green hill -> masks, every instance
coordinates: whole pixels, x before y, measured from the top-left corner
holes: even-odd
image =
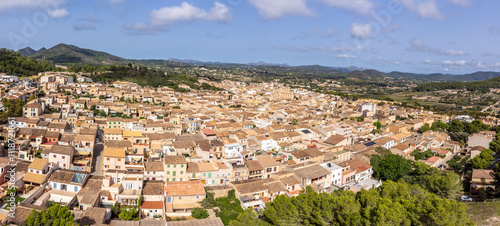
[[[55,70],[47,61],[40,61],[33,59],[28,58],[15,51],[2,48],[0,51],[0,72],[5,73],[10,75],[23,76],[30,76],[37,73],[46,71]]]
[[[101,65],[123,65],[128,63],[129,61],[123,58],[112,55],[108,53],[87,49],[76,47],[78,46],[63,44],[62,43],[43,51],[39,51],[31,56],[29,57],[36,59],[45,59],[57,64],[65,64],[76,63],[80,64]]]

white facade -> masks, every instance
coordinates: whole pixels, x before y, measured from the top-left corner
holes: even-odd
[[[327,162],[320,165],[322,166],[322,167],[332,172],[332,184],[340,187],[342,184],[342,167],[339,166],[333,163]]]

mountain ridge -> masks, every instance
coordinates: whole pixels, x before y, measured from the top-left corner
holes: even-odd
[[[287,64],[280,64],[268,63],[260,61],[245,64],[239,63],[215,62],[206,62],[190,59],[183,60],[175,58],[168,58],[167,60],[155,59],[146,60],[142,59],[127,59],[110,54],[105,52],[82,48],[72,45],[61,43],[48,49],[44,48],[37,50],[28,47],[18,50],[19,53],[34,59],[45,59],[51,61],[56,64],[70,64],[75,63],[79,64],[102,65],[124,65],[135,62],[144,64],[180,66],[207,66],[224,69],[239,68],[244,68],[249,70],[270,71],[278,71],[282,68],[291,74],[296,74],[304,76],[325,75],[338,75],[342,73],[353,78],[360,79],[384,79],[388,78],[397,79],[412,79],[426,82],[437,81],[454,81],[467,82],[482,81],[500,76],[500,72],[486,71],[479,71],[471,73],[459,75],[449,75],[438,73],[423,74],[394,71],[386,73],[377,70],[353,66],[345,67],[333,67],[318,65],[309,65],[291,66]]]

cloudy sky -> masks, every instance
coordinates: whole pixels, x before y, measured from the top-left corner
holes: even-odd
[[[436,72],[456,74],[478,71],[500,71],[500,1],[470,0],[227,0],[212,1],[208,0],[151,0],[143,1],[121,0],[0,0],[0,47],[16,50],[28,46],[34,48],[49,47],[62,43],[103,51],[126,58],[139,59],[165,59],[172,58],[241,63],[262,61],[272,63],[287,63],[291,65],[306,65],[315,64],[340,67],[354,66],[377,69],[383,71],[402,71],[422,73],[432,73]]]

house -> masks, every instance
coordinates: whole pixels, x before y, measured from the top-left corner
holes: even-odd
[[[279,172],[280,169],[279,164],[272,156],[268,155],[260,155],[256,157],[260,164],[263,168],[263,178],[269,178],[272,173],[276,173]]]
[[[44,183],[46,178],[49,173],[49,164],[47,159],[43,159],[35,158],[32,162],[28,167],[28,172],[24,175],[23,180],[27,184],[34,185],[32,184],[39,185]]]
[[[77,197],[79,205],[79,209],[81,210],[85,210],[85,212],[88,208],[97,207],[98,207],[101,199],[100,198],[100,194],[103,183],[103,180],[101,176],[92,176],[91,174],[87,180],[83,188],[78,192]]]
[[[167,182],[164,188],[164,195],[166,198],[165,206],[167,216],[191,216],[190,210],[196,207],[199,207],[202,200],[206,198],[206,193],[203,184],[200,180],[194,180],[190,181],[183,181]]]
[[[122,140],[122,136],[123,132],[122,129],[114,128],[104,128],[104,139],[105,141],[112,140]]]
[[[332,184],[338,186],[339,188],[342,184],[342,167],[330,162],[326,162],[321,164],[322,167],[330,171],[331,171],[332,179]]]
[[[354,181],[354,182],[358,182],[365,179],[371,178],[373,174],[373,170],[371,166],[363,161],[358,159],[355,159],[346,161],[337,164],[342,167],[342,185],[344,185]]]
[[[142,194],[143,200],[141,205],[141,209],[143,216],[147,219],[153,219],[158,218],[163,219],[164,211],[164,200],[165,202],[164,189],[165,185],[163,181],[146,181],[142,190]]]
[[[317,164],[307,165],[309,164],[297,164],[293,169],[294,175],[299,179],[301,187],[305,187],[309,185],[315,184],[325,188],[331,186],[333,177],[332,172],[322,167],[321,165]]]
[[[245,162],[245,166],[246,164],[248,168],[248,177],[249,179],[256,178],[262,178],[263,174],[264,167],[256,160],[246,160]]]
[[[125,149],[121,148],[105,148],[103,152],[104,152],[103,157],[103,169],[104,171],[112,169],[121,170],[125,170],[125,158],[126,154],[125,153]]]
[[[164,178],[167,183],[169,182],[182,181],[187,180],[187,162],[185,157],[183,156],[168,156],[168,155],[164,157],[164,172],[165,170]]]
[[[474,192],[478,190],[476,189],[490,187],[494,189],[495,189],[494,181],[495,181],[493,176],[491,175],[493,171],[493,170],[473,169],[472,176],[470,183],[471,188],[471,192]]]
[[[53,171],[47,180],[50,188],[56,190],[73,192],[78,193],[82,188],[88,178],[90,174],[85,172],[76,171],[70,170],[58,169]]]
[[[43,114],[42,105],[39,103],[29,103],[25,105],[23,109],[23,113],[24,117],[29,118],[36,118],[42,115]]]
[[[144,179],[147,180],[158,180],[162,181],[165,179],[164,176],[165,171],[164,170],[164,163],[162,162],[157,162],[149,161],[144,163],[145,168],[144,173]]]
[[[323,142],[323,143],[328,144],[334,146],[342,146],[349,145],[350,143],[350,139],[347,137],[340,135],[333,135],[324,141]]]
[[[59,145],[53,145],[50,150],[49,153],[49,162],[58,164],[60,168],[65,169],[71,169],[73,168],[72,164],[73,160],[73,157],[75,153],[75,150],[73,146]]]

